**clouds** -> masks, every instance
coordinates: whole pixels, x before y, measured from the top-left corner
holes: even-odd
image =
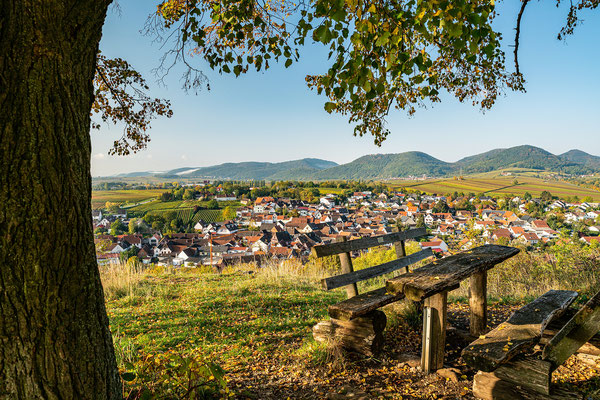
[[[91,157],[95,160],[103,160],[105,158],[105,154],[103,153],[99,153],[95,154]]]

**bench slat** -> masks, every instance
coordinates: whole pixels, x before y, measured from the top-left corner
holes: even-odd
[[[350,252],[397,242],[417,237],[426,235],[427,233],[425,228],[417,228],[410,230],[392,233],[384,235],[372,237],[367,237],[350,241],[323,245],[314,246],[312,251],[317,257],[321,257]]]
[[[542,358],[551,362],[554,369],[561,365],[568,358],[590,339],[600,331],[600,290],[584,305],[548,343],[544,348]]]
[[[519,249],[505,246],[493,245],[485,245],[444,258],[410,272],[388,280],[386,286],[389,293],[398,293],[403,292],[410,300],[419,301],[447,290],[473,274],[487,270],[499,263],[517,254]]]
[[[531,350],[540,339],[545,328],[551,320],[559,316],[567,309],[577,296],[578,292],[563,290],[551,290],[513,313],[509,319],[484,336],[476,340],[463,350],[462,355],[465,362],[475,369],[490,372],[516,355]]]
[[[332,318],[342,320],[351,320],[364,315],[386,305],[403,299],[405,295],[401,293],[396,295],[387,293],[385,287],[361,294],[333,305],[329,306],[329,316]]]
[[[389,273],[410,265],[433,255],[433,251],[429,248],[393,261],[360,270],[334,276],[328,278],[322,279],[322,287],[327,290],[330,290],[341,287]]]

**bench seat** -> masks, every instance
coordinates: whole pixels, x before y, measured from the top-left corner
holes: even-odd
[[[364,293],[348,299],[336,304],[329,306],[328,312],[331,318],[342,320],[351,320],[366,315],[379,308],[397,301],[401,301],[405,297],[403,293],[395,294],[387,293],[386,288],[385,287]]]

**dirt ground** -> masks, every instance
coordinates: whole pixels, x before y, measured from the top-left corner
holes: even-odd
[[[281,350],[273,354],[257,353],[250,363],[228,366],[227,373],[230,388],[235,398],[248,399],[327,399],[331,400],[362,399],[474,399],[472,392],[473,377],[476,372],[463,363],[460,353],[470,342],[459,330],[468,330],[468,305],[450,303],[448,321],[451,327],[447,333],[446,364],[442,376],[437,373],[426,375],[418,368],[421,343],[421,332],[402,323],[386,328],[386,342],[382,354],[375,358],[367,358],[352,354],[344,354],[322,366],[313,366],[306,360],[300,360],[294,356],[294,350],[303,344],[298,342],[283,344]],[[593,367],[573,356],[553,374],[553,384],[574,392],[583,393],[586,399],[600,399],[600,364]],[[496,304],[488,307],[488,323],[491,328],[506,320],[517,306],[510,306]]]

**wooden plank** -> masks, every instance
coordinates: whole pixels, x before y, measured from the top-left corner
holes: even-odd
[[[566,325],[577,312],[578,310],[570,307],[559,317],[553,320],[544,331],[543,335],[539,343],[542,348]],[[600,356],[600,332],[598,332],[577,350],[576,353],[588,354],[589,355]]]
[[[417,228],[410,230],[392,233],[384,235],[372,237],[368,237],[344,242],[339,242],[322,245],[314,246],[312,250],[313,254],[317,257],[321,257],[360,250],[392,243],[426,235],[426,228]]]
[[[489,378],[496,378],[533,392],[548,395],[550,394],[551,374],[551,364],[545,361],[529,358],[516,361],[512,361],[506,364],[502,365],[494,371],[489,373],[482,372],[476,376],[477,382],[474,381],[474,391],[477,390],[478,394],[473,393],[479,397],[487,398],[493,393],[496,379],[483,379],[484,374],[490,374]],[[487,394],[482,396],[479,395],[485,393]]]
[[[488,270],[497,264],[517,254],[519,249],[505,246],[493,245],[484,245],[465,252],[459,253],[433,262],[412,272],[398,276],[387,281],[386,288],[391,293],[397,293],[402,292],[411,300],[419,301],[425,298],[444,291],[460,282],[471,275],[480,272]]]
[[[463,350],[462,355],[464,361],[473,368],[487,372],[493,371],[500,365],[507,362],[516,355],[531,350],[540,339],[545,328],[552,319],[560,315],[573,301],[578,296],[577,292],[569,291],[551,290],[513,313],[509,319],[484,336],[480,337]]]
[[[424,302],[423,327],[422,354],[421,355],[421,368],[425,373],[429,373],[438,369],[443,368],[445,349],[445,344],[447,321],[447,292],[443,292],[427,298]]]
[[[323,289],[330,290],[341,287],[389,273],[417,262],[433,255],[433,251],[430,249],[426,249],[412,254],[401,259],[397,259],[383,264],[363,269],[360,270],[326,278],[321,281]]]
[[[336,319],[343,320],[351,320],[365,315],[372,311],[391,303],[404,299],[404,294],[402,293],[394,295],[387,293],[385,287],[383,287],[348,299],[336,304],[329,306],[329,316]]]
[[[599,290],[575,315],[549,342],[544,348],[542,358],[551,362],[554,369],[561,365],[568,358],[596,334],[600,331],[600,292]]]
[[[552,388],[551,393],[548,395],[526,389],[522,383],[518,385],[514,383],[505,381],[490,373],[479,371],[475,376],[473,382],[473,394],[476,398],[484,400],[575,400],[579,400],[583,399],[583,394],[570,392],[563,389],[556,388]]]
[[[401,300],[405,298],[404,293],[394,294],[388,293],[385,287],[368,292],[359,295],[343,301],[339,303],[329,306],[329,316],[332,318],[342,320],[351,320],[365,315],[384,306]],[[459,288],[459,284],[449,289],[451,291]]]
[[[477,337],[486,332],[487,328],[487,272],[485,271],[484,271],[471,275],[470,280],[469,296],[470,314],[470,334]]]
[[[344,274],[353,273],[353,268],[352,261],[350,253],[340,253],[339,257],[341,265],[341,269]],[[358,295],[358,291],[356,283],[348,283],[345,288],[347,293],[347,297],[351,298]],[[340,243],[343,243],[347,241],[347,237],[340,237],[339,240]]]

